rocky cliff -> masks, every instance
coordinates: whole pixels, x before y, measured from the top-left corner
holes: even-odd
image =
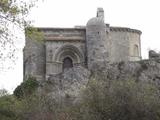
[[[89,70],[80,66],[79,66],[64,70],[64,72],[60,74],[52,76],[50,76],[46,82],[44,82],[42,86],[44,90],[48,93],[51,98],[58,101],[62,100],[62,98],[73,100],[79,96],[80,91],[86,87],[88,82],[90,79],[103,80],[131,80],[147,82],[156,83],[159,87],[160,83],[160,61],[159,57],[153,57],[155,58],[149,57],[151,58],[147,60],[143,60],[135,62],[122,62],[111,64],[107,63],[102,67],[95,66],[94,70],[93,71],[89,71]]]

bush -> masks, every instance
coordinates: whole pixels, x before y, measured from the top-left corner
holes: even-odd
[[[18,98],[25,98],[23,97],[28,96],[32,94],[33,94],[38,87],[39,86],[38,82],[35,78],[31,77],[30,77],[22,83],[20,84],[22,85],[20,85],[15,89],[13,93],[14,93],[14,95]]]
[[[24,99],[16,99],[12,96],[4,96],[0,98],[0,118],[7,120],[66,120],[160,120],[160,98],[159,89],[153,84],[145,82],[137,82],[134,80],[113,80],[115,81],[107,80],[96,80],[93,78],[88,82],[88,86],[84,89],[83,89],[82,93],[73,104],[68,104],[67,101],[61,99],[60,101],[55,101],[47,94],[33,94],[38,86],[38,82],[33,78],[31,78],[19,85],[14,92],[14,95],[18,98],[26,98]]]
[[[133,80],[123,81],[100,81],[92,80],[87,88],[83,93],[81,110],[83,111],[83,119],[86,120],[152,120],[159,120],[160,118],[160,104],[159,91],[157,87],[155,85],[147,83],[142,83],[140,82],[138,83]]]
[[[17,120],[16,117],[17,116],[15,112],[14,102],[15,102],[13,97],[10,95],[7,95],[0,97],[0,119],[3,120]]]

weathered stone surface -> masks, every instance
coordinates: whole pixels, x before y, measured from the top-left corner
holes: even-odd
[[[86,27],[86,36],[87,52],[87,56],[88,60],[87,58],[88,68],[90,70],[92,70],[94,65],[100,62],[102,62],[107,61],[109,57],[108,54],[107,44],[108,42],[106,31],[106,26],[104,22],[103,16],[99,17],[96,17],[89,20]]]
[[[37,80],[47,80],[49,76],[61,73],[63,71],[63,67],[64,59],[68,57],[72,60],[74,66],[81,65],[92,70],[97,64],[103,66],[104,62],[109,62],[111,63],[123,61],[134,61],[141,60],[141,46],[140,41],[141,31],[133,29],[122,27],[113,27],[105,23],[104,18],[104,12],[102,8],[97,8],[97,16],[89,20],[87,26],[82,27],[68,28],[38,28],[44,35],[44,43],[39,43],[35,40],[31,41],[26,36],[26,42],[24,50],[24,79],[28,76],[33,76],[37,78]]]
[[[50,97],[51,95],[51,98],[57,101],[67,98],[74,99],[76,97],[77,97],[81,90],[85,88],[88,82],[90,75],[90,70],[89,72],[86,68],[79,66],[77,66],[72,68],[66,69],[65,69],[63,73],[57,75],[53,75],[48,78],[48,79],[43,85],[42,89],[46,90],[47,94],[48,92]]]
[[[40,41],[33,40],[26,38],[26,44],[23,51],[23,64],[24,74],[24,78],[26,78],[30,76],[33,76],[37,78],[37,80],[41,80],[40,81],[45,79],[45,61],[46,63],[45,58],[45,46],[44,42]]]
[[[160,62],[156,60],[152,59],[153,60],[145,60],[134,62],[121,62],[113,64],[108,65],[105,69],[101,70],[99,70],[95,73],[98,79],[101,79],[101,76],[103,76],[102,80],[103,79],[114,80],[133,80],[147,82],[156,82],[154,83],[159,84],[160,82]]]
[[[103,67],[95,66],[95,71],[90,72],[90,71],[83,67],[79,66],[74,67],[69,69],[65,69],[63,73],[57,75],[51,76],[50,76],[46,82],[44,82],[42,89],[46,91],[46,93],[50,96],[52,100],[54,100],[58,102],[61,101],[69,102],[77,101],[81,92],[87,85],[88,81],[92,79],[93,78],[96,80],[111,80],[109,81],[117,80],[115,81],[122,80],[134,80],[138,82],[140,81],[145,82],[154,83],[159,86],[160,86],[160,63],[155,60],[142,60],[144,61],[130,62],[122,62],[111,64],[105,64]]]

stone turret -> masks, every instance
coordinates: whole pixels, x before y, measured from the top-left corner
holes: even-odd
[[[104,22],[104,13],[102,8],[98,8],[97,13],[97,17],[95,17],[89,20],[86,26],[86,43],[88,62],[87,61],[88,65],[88,69],[93,70],[98,63],[98,66],[103,66],[108,57],[107,46],[107,41],[106,26]]]
[[[98,8],[97,11],[97,16],[98,18],[101,17],[104,21],[104,12],[103,8]]]

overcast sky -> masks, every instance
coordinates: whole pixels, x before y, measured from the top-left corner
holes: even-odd
[[[76,25],[86,25],[87,21],[91,18],[96,16],[96,11],[98,7],[103,7],[105,14],[105,23],[111,24],[109,26],[114,26],[127,27],[141,30],[142,32],[141,40],[142,48],[142,57],[143,59],[147,58],[149,49],[154,49],[152,50],[160,51],[160,29],[159,31],[160,25],[160,9],[159,5],[160,5],[159,0],[44,0],[43,2],[39,2],[36,8],[32,9],[30,16],[27,18],[34,21],[33,24],[37,27],[73,27]],[[18,58],[15,65],[9,64],[6,60],[3,64],[8,66],[11,65],[12,69],[7,70],[7,69],[0,71],[0,88],[5,88],[10,91],[10,92],[14,90],[16,86],[22,82],[23,69],[22,54],[22,49],[24,45],[24,38],[23,36],[15,42],[19,50],[17,53]]]

